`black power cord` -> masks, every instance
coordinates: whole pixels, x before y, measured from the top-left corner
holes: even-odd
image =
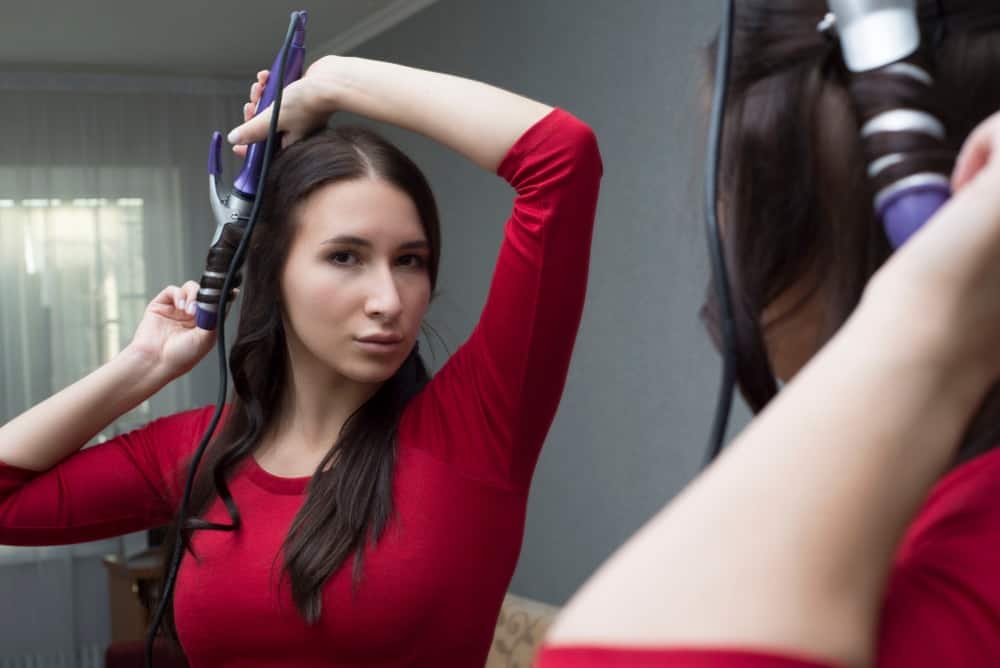
[[[723,4],[723,14],[717,46],[712,109],[708,139],[705,175],[705,222],[713,282],[719,307],[719,322],[723,361],[722,373],[705,466],[711,463],[722,450],[734,395],[736,366],[735,328],[732,299],[724,250],[718,218],[718,181],[733,35],[734,0],[725,0]]]
[[[194,453],[188,472],[175,527],[175,542],[166,579],[163,586],[158,606],[145,640],[144,656],[146,668],[152,668],[153,662],[152,654],[156,635],[172,596],[177,573],[184,548],[183,534],[193,483],[198,465],[217,426],[225,403],[228,389],[228,374],[225,335],[226,309],[233,283],[242,265],[248,244],[257,221],[262,198],[263,189],[277,137],[277,125],[283,92],[286,61],[300,13],[293,12],[281,51],[278,79],[269,127],[255,199],[243,237],[233,257],[222,287],[218,306],[217,345],[220,385],[214,413],[211,421]]]

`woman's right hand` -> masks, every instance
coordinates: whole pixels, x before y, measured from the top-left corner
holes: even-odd
[[[153,364],[158,371],[170,379],[181,376],[192,368],[209,352],[215,340],[215,332],[196,327],[195,302],[199,287],[198,283],[189,280],[182,286],[169,286],[163,289],[147,306],[128,348]]]

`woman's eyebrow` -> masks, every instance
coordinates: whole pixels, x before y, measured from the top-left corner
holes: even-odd
[[[371,247],[372,243],[365,239],[354,236],[344,235],[342,236],[332,237],[322,242],[321,245],[335,244],[339,244],[359,246]]]
[[[369,248],[373,246],[372,242],[366,239],[360,237],[349,235],[342,235],[327,239],[320,244],[323,245],[348,245]],[[429,243],[425,240],[421,239],[403,243],[399,246],[399,250],[420,250],[429,249]]]

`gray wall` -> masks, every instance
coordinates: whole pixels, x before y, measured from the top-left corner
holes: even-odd
[[[591,125],[598,136],[605,165],[592,258],[587,305],[565,396],[541,459],[533,485],[523,552],[511,588],[515,592],[561,605],[586,577],[696,472],[702,459],[714,406],[719,364],[697,318],[709,271],[701,224],[701,176],[705,113],[701,98],[701,52],[719,21],[716,3],[673,0],[509,0],[502,2],[443,0],[355,50],[353,54],[480,79],[568,109]],[[425,169],[439,198],[445,230],[440,295],[429,318],[453,350],[471,330],[483,304],[513,193],[504,182],[424,139],[401,131],[387,130]],[[746,421],[740,406],[735,423]]]

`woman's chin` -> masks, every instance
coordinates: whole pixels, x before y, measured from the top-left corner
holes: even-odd
[[[362,360],[354,361],[347,367],[341,368],[344,377],[356,383],[363,384],[374,384],[383,383],[391,378],[400,368],[402,361],[394,360]]]

